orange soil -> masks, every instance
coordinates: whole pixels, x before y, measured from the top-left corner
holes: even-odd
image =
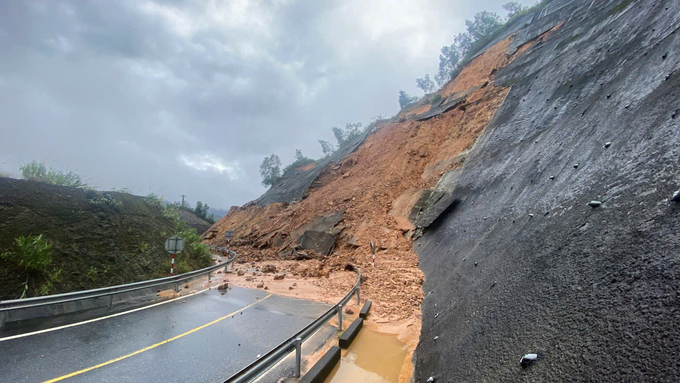
[[[338,236],[338,244],[332,256],[322,261],[322,276],[329,270],[333,274],[343,269],[347,261],[356,264],[367,278],[362,288],[362,296],[374,300],[374,312],[392,321],[418,315],[422,294],[423,275],[418,268],[418,258],[411,248],[411,240],[402,234],[410,228],[405,217],[417,198],[415,194],[420,190],[433,187],[442,174],[457,165],[453,164],[441,166],[424,176],[425,170],[446,162],[472,146],[508,93],[508,89],[488,86],[472,94],[464,110],[458,108],[440,117],[421,122],[411,121],[387,125],[369,137],[361,147],[338,164],[337,170],[330,166],[323,171],[318,180],[322,186],[315,188],[306,200],[292,205],[274,204],[263,207],[252,205],[233,211],[216,224],[219,233],[233,229],[237,234],[236,244],[243,238],[248,245],[234,248],[244,260],[265,261],[276,259],[279,248],[270,248],[275,236],[288,233],[318,215],[344,210],[344,231]],[[384,249],[377,251],[376,268],[371,267],[369,241],[374,241]],[[332,277],[326,286],[330,294],[347,289],[335,284]],[[410,195],[405,206],[399,207],[400,196],[405,193]],[[346,244],[352,237],[356,237],[357,249]],[[219,245],[222,235],[218,234],[211,242]],[[393,204],[398,208],[392,212]]]

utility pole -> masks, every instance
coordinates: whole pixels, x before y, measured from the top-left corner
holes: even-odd
[[[185,201],[186,195],[181,195],[182,199],[181,206],[184,207],[185,205]]]

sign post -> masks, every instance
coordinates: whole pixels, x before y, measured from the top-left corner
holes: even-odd
[[[178,236],[174,236],[167,239],[165,243],[165,247],[166,251],[172,254],[171,264],[171,268],[170,272],[171,276],[174,276],[174,269],[175,255],[183,250],[184,246],[184,239]]]
[[[228,248],[231,241],[234,238],[235,234],[233,230],[227,230],[226,232],[225,230],[224,236],[226,239],[227,244],[227,248]],[[231,270],[231,263],[230,263],[226,266],[225,267],[225,273],[229,270]]]

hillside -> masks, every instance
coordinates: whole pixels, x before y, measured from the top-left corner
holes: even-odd
[[[669,199],[680,186],[679,84],[680,46],[676,32],[680,24],[680,3],[632,1],[555,0],[542,9],[516,20],[463,67],[458,76],[441,89],[439,102],[421,103],[361,136],[340,154],[275,186],[257,200],[232,210],[208,231],[207,242],[224,245],[223,232],[235,230],[234,246],[244,259],[259,267],[272,260],[287,260],[290,273],[301,268],[332,296],[348,286],[343,270],[348,262],[359,266],[366,277],[361,296],[374,300],[375,322],[404,320],[423,330],[415,357],[415,382],[436,381],[595,381],[605,373],[613,380],[647,381],[652,375],[671,380],[680,373],[672,357],[679,342],[677,306],[680,277],[678,273],[678,204]],[[539,353],[539,360],[528,369],[521,368],[518,361],[526,353]],[[370,240],[378,244],[375,269],[371,265]],[[593,199],[602,202],[598,208],[586,205]]]
[[[42,236],[52,247],[52,261],[43,272],[29,271],[13,262],[0,257],[0,299],[14,299],[22,295],[24,282],[28,281],[28,296],[44,293],[59,293],[133,282],[168,275],[170,258],[164,249],[164,241],[177,230],[175,220],[165,216],[162,207],[141,197],[119,192],[101,192],[0,177],[0,252],[17,252],[15,241],[20,236]],[[208,266],[210,261],[179,255],[178,264],[184,259],[189,269]]]

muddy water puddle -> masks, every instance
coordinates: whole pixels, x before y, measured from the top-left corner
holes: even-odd
[[[405,345],[398,340],[396,335],[383,334],[363,327],[352,344],[347,350],[343,350],[341,360],[326,380],[326,383],[362,382],[371,383],[397,383],[407,353]]]

